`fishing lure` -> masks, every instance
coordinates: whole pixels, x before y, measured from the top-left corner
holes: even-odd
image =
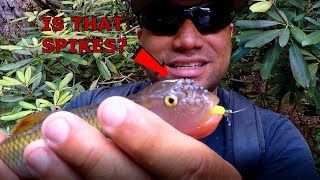
[[[238,113],[242,111],[243,111],[250,106],[241,109],[239,110],[234,111],[230,109],[226,109],[222,106],[217,105],[210,111],[214,114],[220,114],[226,117],[229,117],[231,113],[232,114]]]

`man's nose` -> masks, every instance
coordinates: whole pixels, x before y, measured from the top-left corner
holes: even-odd
[[[173,48],[180,51],[188,51],[196,49],[200,49],[203,47],[204,43],[203,38],[202,40],[202,35],[197,29],[193,23],[192,21],[187,19],[188,20],[185,20],[180,28],[174,37],[173,44]]]

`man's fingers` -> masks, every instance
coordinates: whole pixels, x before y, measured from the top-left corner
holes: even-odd
[[[17,180],[20,178],[3,162],[0,158],[0,179],[3,180]],[[5,139],[9,137],[6,133],[0,130],[0,143],[5,140]]]
[[[165,179],[178,179],[193,176],[201,177],[201,175],[208,175],[209,171],[215,171],[215,168],[211,167],[211,163],[216,159],[223,159],[203,144],[191,137],[183,134],[158,117],[158,116],[142,107],[124,98],[118,97],[111,97],[103,102],[98,109],[98,118],[101,122],[102,126],[109,135],[111,139],[141,165],[149,171],[155,173],[155,175]]]
[[[3,180],[19,180],[19,177],[14,173],[13,172],[1,159],[0,161],[0,179]]]
[[[71,113],[67,112],[58,112],[49,116],[45,121],[42,127],[42,131],[47,144],[53,149],[55,153],[83,177],[90,179],[104,178],[117,179],[146,179],[150,176],[139,167],[109,139],[105,137],[96,129],[78,117]]]
[[[29,171],[35,178],[42,179],[52,180],[61,179],[76,180],[81,178],[66,164],[48,147],[46,146],[44,141],[42,140],[38,140],[33,142],[28,145],[24,152],[24,160]]]
[[[6,133],[1,130],[0,131],[0,143],[9,137]]]

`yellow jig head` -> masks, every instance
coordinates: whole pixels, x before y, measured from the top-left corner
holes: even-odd
[[[226,117],[227,117],[231,114],[237,113],[242,111],[251,106],[251,105],[248,106],[239,110],[235,111],[227,109],[226,109],[222,106],[216,105],[216,106],[212,108],[211,113],[214,114],[220,114]]]
[[[216,105],[211,111],[212,114],[220,114],[226,117],[230,115],[232,112],[232,110],[225,109],[223,106]]]

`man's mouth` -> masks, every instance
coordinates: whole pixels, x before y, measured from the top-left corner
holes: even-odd
[[[196,62],[194,63],[183,63],[169,64],[168,66],[172,68],[178,68],[176,69],[183,68],[194,68],[198,67],[203,66],[208,63],[200,62]]]
[[[180,60],[181,61],[173,61],[168,63],[167,65],[169,74],[170,74],[176,77],[183,78],[193,78],[201,76],[205,71],[207,67],[208,62],[202,61],[195,61],[191,62],[186,61],[184,62]]]

